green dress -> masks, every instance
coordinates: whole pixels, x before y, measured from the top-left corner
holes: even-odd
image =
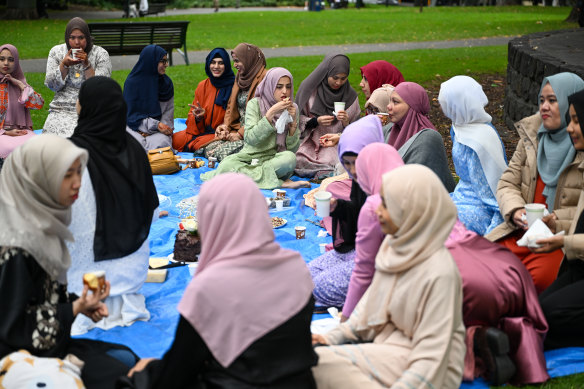
[[[299,146],[299,132],[298,127],[293,135],[286,138],[286,151],[277,152],[276,137],[276,129],[261,113],[258,99],[254,98],[248,102],[245,117],[244,148],[238,153],[230,155],[223,159],[216,170],[202,174],[201,179],[206,181],[221,173],[234,172],[245,174],[252,178],[261,189],[273,189],[281,186],[284,180],[292,176],[296,165],[296,158],[295,153]],[[252,159],[258,159],[258,165],[252,166],[251,164]]]

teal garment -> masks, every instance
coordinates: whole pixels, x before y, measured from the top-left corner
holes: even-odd
[[[254,98],[247,103],[245,118],[244,147],[239,153],[230,155],[223,159],[216,170],[202,174],[200,179],[207,181],[219,174],[230,172],[236,172],[245,174],[252,178],[261,189],[273,189],[281,186],[284,180],[288,179],[293,174],[296,164],[296,158],[295,153],[299,146],[299,132],[298,127],[293,135],[286,138],[286,151],[277,153],[276,136],[276,129],[261,113],[258,99]],[[258,165],[252,166],[251,164],[252,159],[258,159]]]

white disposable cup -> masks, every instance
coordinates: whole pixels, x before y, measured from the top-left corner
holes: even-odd
[[[330,215],[330,202],[332,195],[330,192],[325,191],[321,191],[316,193],[314,197],[316,201],[316,212],[317,216],[322,218]]]
[[[71,55],[73,59],[77,60],[78,59],[77,57],[77,53],[82,49],[71,49]]]
[[[283,209],[283,200],[279,199],[281,200],[275,200],[275,203],[276,211],[282,211]]]
[[[190,263],[188,266],[189,273],[191,277],[195,275],[197,269],[199,264],[200,263],[196,262],[194,263]]]
[[[319,245],[320,252],[321,254],[325,253],[326,249],[326,245],[327,245],[326,243],[322,243],[320,244]]]
[[[531,227],[535,221],[542,218],[544,214],[544,210],[547,208],[544,204],[532,203],[525,205],[527,224],[528,222],[528,227]]]
[[[338,113],[340,111],[345,109],[345,102],[334,102],[334,104],[335,112]]]

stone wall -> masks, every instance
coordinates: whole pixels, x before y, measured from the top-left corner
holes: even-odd
[[[584,29],[571,29],[530,34],[511,40],[508,45],[507,83],[504,107],[504,119],[506,124],[510,129],[514,129],[514,123],[519,120],[534,113],[538,110],[538,94],[543,78],[560,72],[573,72],[584,79]]]

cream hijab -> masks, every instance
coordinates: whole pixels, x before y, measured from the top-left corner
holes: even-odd
[[[375,260],[376,272],[369,288],[364,313],[359,319],[358,330],[384,325],[389,321],[387,307],[391,299],[395,276],[420,264],[439,251],[449,255],[444,245],[457,218],[457,210],[442,182],[433,171],[422,165],[412,164],[403,166],[382,175],[383,198],[388,212],[394,224],[399,228],[394,235],[387,235],[380,248]]]
[[[67,270],[72,262],[64,240],[74,240],[68,228],[71,218],[71,208],[63,206],[58,202],[61,185],[67,171],[76,159],[80,158],[84,170],[88,157],[87,152],[66,139],[48,134],[34,137],[13,151],[6,160],[0,175],[0,247],[19,247],[31,254],[52,279],[65,283]]]

